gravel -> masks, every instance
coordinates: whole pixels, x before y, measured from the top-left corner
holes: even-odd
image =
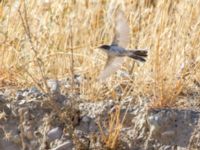
[[[140,99],[140,103],[135,103],[135,98],[130,96],[119,101],[115,100],[109,100],[93,102],[80,99],[76,94],[77,98],[71,98],[71,93],[61,93],[60,81],[54,80],[49,80],[49,87],[54,98],[49,101],[48,94],[43,93],[35,87],[30,87],[25,89],[11,90],[8,89],[0,91],[0,145],[0,149],[3,150],[10,149],[8,150],[29,149],[47,149],[58,150],[93,149],[106,150],[106,144],[102,140],[102,131],[107,137],[109,129],[110,117],[116,113],[116,105],[121,106],[120,111],[119,120],[122,120],[126,114],[126,116],[120,133],[118,139],[117,149],[132,150],[157,149],[161,150],[176,149],[200,149],[200,111],[188,109],[169,109],[151,109],[147,107],[147,99]],[[77,82],[81,82],[82,78],[77,76]],[[101,125],[101,130],[99,129],[99,125]]]

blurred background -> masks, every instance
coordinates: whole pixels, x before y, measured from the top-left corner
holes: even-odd
[[[55,79],[60,80],[65,79],[69,81],[69,89],[73,86],[73,91],[82,97],[89,100],[96,100],[112,98],[117,99],[129,96],[142,96],[149,97],[153,102],[153,107],[170,106],[177,104],[177,97],[183,97],[189,94],[194,94],[199,91],[200,81],[200,0],[194,0],[126,0],[122,1],[92,0],[59,0],[55,1],[51,0],[18,0],[14,1],[2,0],[0,3],[0,87],[11,86],[22,87],[24,86],[35,85],[41,88],[44,86],[41,81],[48,79]],[[103,67],[107,56],[97,48],[99,45],[111,42],[113,37],[114,22],[113,11],[120,5],[126,14],[131,31],[131,39],[128,48],[147,48],[149,54],[146,64],[134,62],[128,58],[119,71],[111,76],[106,83],[101,83],[97,82],[96,78]],[[74,85],[77,77],[82,78],[79,86]],[[63,88],[66,92],[70,92],[67,88]]]

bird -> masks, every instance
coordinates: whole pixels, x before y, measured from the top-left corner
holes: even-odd
[[[124,61],[124,57],[129,57],[135,60],[137,60],[141,62],[145,62],[148,52],[147,54],[147,49],[141,49],[127,50],[126,48],[129,42],[130,38],[130,33],[129,35],[130,30],[126,17],[123,11],[118,11],[115,20],[115,30],[114,37],[112,41],[111,45],[102,45],[98,47],[100,49],[104,51],[107,55],[107,60],[103,70],[101,72],[98,78],[100,80],[104,80],[110,76],[112,74],[118,70]]]

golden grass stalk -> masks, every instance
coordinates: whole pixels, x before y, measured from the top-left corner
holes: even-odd
[[[107,133],[104,132],[102,128],[102,126],[99,122],[98,125],[100,130],[101,136],[103,143],[105,143],[106,147],[110,149],[116,149],[118,145],[118,139],[126,117],[127,112],[129,108],[130,102],[122,119],[123,120],[120,119],[121,109],[120,105],[116,105],[115,108],[115,112],[113,112],[110,116],[109,120],[108,125]]]

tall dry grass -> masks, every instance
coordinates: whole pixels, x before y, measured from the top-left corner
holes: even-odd
[[[80,91],[82,97],[92,100],[104,99],[110,97],[117,98],[114,88],[119,88],[123,91],[121,97],[132,95],[141,95],[150,97],[153,102],[152,107],[168,106],[171,105],[179,94],[185,89],[193,87],[194,81],[200,82],[200,0],[181,0],[169,0],[157,1],[153,0],[123,1],[107,1],[103,0],[99,1],[89,0],[82,1],[70,0],[66,1],[58,0],[57,1],[21,0],[11,1],[3,0],[0,4],[0,76],[1,86],[5,86],[5,84],[19,84],[24,85],[38,83],[45,77],[58,79],[70,77],[76,74],[83,76],[86,78],[76,90]],[[114,74],[106,83],[106,90],[103,84],[97,82],[96,78],[105,63],[106,56],[100,50],[96,49],[100,44],[111,42],[113,35],[113,19],[111,14],[112,10],[116,8],[117,4],[122,5],[127,16],[131,31],[131,41],[128,48],[149,48],[149,57],[145,64],[132,63],[128,58],[122,68],[124,74],[130,73],[129,78]],[[23,18],[26,19],[27,27],[24,27]]]

